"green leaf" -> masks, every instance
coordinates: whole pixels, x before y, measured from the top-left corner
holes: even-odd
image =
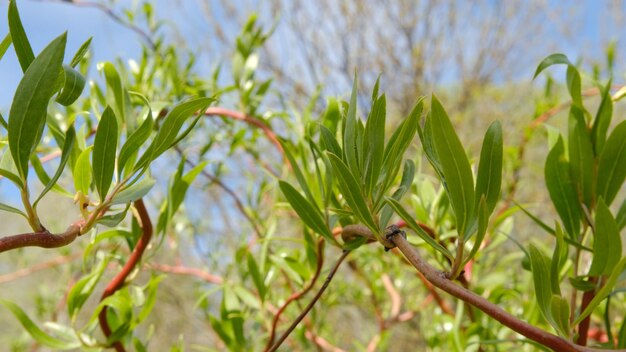
[[[333,169],[334,178],[338,181],[339,188],[348,205],[360,221],[364,223],[375,235],[378,239],[380,229],[377,226],[368,207],[363,194],[362,194],[360,185],[356,178],[350,171],[345,163],[336,155],[326,152]]]
[[[28,219],[27,215],[23,212],[20,210],[16,208],[3,203],[0,203],[0,210],[3,211],[4,211],[17,214],[22,216],[26,219]]]
[[[90,44],[93,38],[94,37],[89,37],[80,47],[75,54],[71,61],[69,66],[73,68],[77,66],[87,53],[89,49]]]
[[[565,241],[565,237],[562,229],[558,222],[555,221],[555,225],[556,247],[553,253],[551,264],[551,276],[552,292],[556,294],[560,295],[560,272],[563,265],[567,260],[568,252],[568,247]]]
[[[149,282],[144,286],[143,290],[147,293],[147,297],[140,310],[136,318],[133,323],[133,327],[144,321],[148,317],[150,313],[153,309],[156,303],[157,294],[158,290],[159,283],[166,277],[159,274],[159,276],[152,276]]]
[[[596,151],[596,155],[600,155],[606,141],[607,132],[610,125],[613,113],[613,102],[610,91],[612,81],[608,81],[607,85],[602,91],[602,99],[593,123],[591,134],[591,138]]]
[[[285,156],[288,160],[299,184],[306,196],[306,197],[311,204],[316,204],[316,200],[312,194],[308,184],[298,164],[290,150],[292,148],[289,144],[288,146],[284,141],[280,141],[281,145],[282,145]]]
[[[38,197],[33,204],[35,207],[48,191],[53,188],[62,174],[68,161],[72,151],[74,144],[76,135],[74,127],[70,126],[68,129],[66,134],[59,165],[55,173],[46,185]]]
[[[423,108],[423,97],[419,97],[408,117],[404,120],[392,135],[385,149],[384,154],[381,175],[380,177],[384,179],[377,198],[382,197],[383,193],[392,185],[400,169],[405,152],[411,143],[419,126],[419,121]]]
[[[153,187],[156,182],[156,180],[150,177],[146,177],[134,184],[129,187],[127,187],[122,190],[114,196],[111,203],[112,205],[119,204],[124,204],[135,201],[139,199],[144,197]]]
[[[572,239],[576,239],[580,231],[580,220],[582,215],[576,190],[573,187],[574,185],[570,175],[568,162],[565,159],[564,145],[562,137],[560,135],[557,142],[550,151],[546,159],[545,170],[545,181],[552,201],[558,213],[564,224],[566,231]]]
[[[594,163],[594,154],[590,135],[585,123],[583,112],[576,107],[572,106],[569,119],[569,136],[568,140],[569,152],[569,160],[571,176],[580,198],[590,209],[593,201]]]
[[[323,125],[330,131],[333,138],[337,132],[338,125],[341,119],[341,114],[339,108],[339,104],[336,99],[330,98],[327,103],[327,107],[322,120]],[[335,153],[337,155],[341,155],[336,153]]]
[[[606,281],[604,285],[596,294],[587,307],[574,321],[571,325],[577,325],[585,318],[592,313],[595,308],[611,293],[617,282],[620,276],[624,270],[626,266],[626,256],[620,260],[612,270],[610,275]]]
[[[393,193],[392,198],[398,201],[410,190],[415,174],[415,163],[411,160],[407,159],[404,164],[404,168],[402,176],[401,182],[397,190]],[[385,228],[393,213],[392,209],[389,205],[385,203],[381,211],[380,220],[380,227]]]
[[[532,270],[535,293],[538,305],[541,312],[544,317],[556,330],[559,326],[553,318],[551,309],[553,293],[551,286],[550,262],[548,258],[542,253],[535,246],[531,244],[528,252]]]
[[[556,53],[545,58],[538,66],[534,75],[533,79],[537,77],[543,70],[553,65],[562,64],[567,65],[567,70],[566,77],[568,89],[574,105],[578,106],[583,111],[581,88],[581,78],[579,73],[575,66],[570,62],[566,55],[558,53]]]
[[[174,181],[170,191],[170,214],[172,214],[178,209],[180,205],[183,201],[186,193],[193,182],[196,178],[204,169],[208,163],[207,161],[203,161],[190,170],[184,175],[183,174],[180,178],[176,178]],[[182,165],[183,160],[181,160]],[[181,173],[182,175],[182,168]]]
[[[49,335],[38,327],[18,305],[6,300],[0,299],[0,304],[1,304],[8,308],[19,321],[24,328],[31,336],[36,341],[40,344],[53,349],[60,350],[76,349],[82,345],[77,341],[63,341]]]
[[[9,32],[3,39],[0,43],[0,60],[1,60],[12,42],[11,34]]]
[[[247,253],[247,260],[248,270],[251,275],[256,288],[259,294],[259,296],[262,302],[264,301],[267,292],[267,288],[265,285],[264,278],[260,271],[258,266],[253,256],[249,253]]]
[[[102,115],[95,136],[93,152],[93,176],[96,188],[100,196],[100,201],[103,202],[106,197],[114,176],[116,152],[117,148],[118,130],[118,124],[113,110],[107,106]]]
[[[568,301],[564,298],[558,295],[552,295],[550,306],[552,318],[555,323],[554,329],[555,328],[560,336],[568,338],[570,337],[571,333],[570,334],[571,328],[569,323],[570,311],[570,307]]]
[[[63,84],[61,90],[56,98],[57,102],[65,106],[68,106],[75,102],[80,96],[85,86],[86,81],[82,74],[68,65],[63,65]]]
[[[452,207],[456,216],[457,222],[458,232],[461,237],[465,236],[473,215],[474,201],[474,184],[472,170],[464,149],[447,114],[441,104],[433,94],[431,106],[431,120],[434,146],[440,162],[444,178],[444,184]]]
[[[503,145],[502,128],[499,121],[494,121],[489,127],[485,135],[481,151],[476,180],[476,189],[475,193],[476,201],[475,205],[477,210],[482,196],[485,196],[487,213],[491,214],[495,208],[497,202],[499,198],[501,187],[503,156]]]
[[[589,276],[608,275],[622,257],[622,245],[619,228],[615,220],[608,207],[601,197],[597,203],[596,210],[594,238],[593,248],[594,254],[589,272]]]
[[[364,160],[362,161],[364,176],[363,180],[365,185],[365,194],[369,196],[375,188],[381,171],[384,154],[385,122],[386,118],[386,99],[384,93],[380,98],[376,99],[366,123],[362,147]]]
[[[615,216],[620,232],[626,225],[626,199],[625,199],[618,210],[616,217]]]
[[[470,252],[464,260],[463,265],[472,260],[480,248],[485,236],[488,227],[489,219],[489,212],[487,208],[485,195],[482,195],[478,204],[476,211],[478,226],[476,236],[474,243]]]
[[[8,126],[9,138],[9,146],[18,171],[22,180],[26,180],[28,173],[28,160],[39,142],[45,123],[48,103],[54,92],[56,79],[60,71],[66,43],[66,34],[64,33],[51,42],[32,62],[26,71],[16,90],[10,110]]]
[[[67,304],[68,314],[71,318],[73,322],[82,307],[93,292],[101,277],[109,262],[106,256],[104,260],[100,260],[97,266],[87,275],[78,280],[74,286],[70,290],[67,297]]]
[[[89,195],[89,189],[92,179],[92,168],[90,162],[89,157],[93,148],[93,145],[82,151],[77,160],[73,170],[74,184],[76,191],[80,192],[84,195]]]
[[[16,1],[14,0],[9,1],[8,20],[10,34],[17,57],[23,72],[25,72],[35,58],[34,54],[22,24],[17,7]]]
[[[150,113],[149,113],[144,121],[126,140],[120,151],[118,161],[118,176],[120,179],[124,169],[133,169],[133,165],[126,165],[131,160],[133,156],[137,154],[139,150],[150,136],[154,125],[154,121]]]
[[[320,210],[310,203],[294,188],[288,183],[283,181],[279,181],[279,186],[283,194],[294,210],[306,225],[314,231],[324,237],[330,243],[336,243],[335,239],[323,219]]]
[[[341,148],[339,144],[336,139],[335,135],[324,125],[320,125],[320,141],[323,149],[328,151],[336,155],[341,155],[342,153]]]
[[[109,62],[105,62],[101,68],[105,76],[106,85],[107,89],[106,94],[106,102],[112,109],[117,119],[118,125],[123,125],[126,121],[126,105],[131,103],[128,100],[128,94],[123,86],[121,78],[117,70],[113,64]]]
[[[611,205],[626,178],[626,150],[626,120],[618,124],[610,135],[600,155],[599,159],[597,183],[597,194],[603,198],[607,205]]]
[[[358,90],[357,92],[358,82],[355,71],[351,96],[345,122],[343,145],[343,149],[345,156],[345,162],[355,175],[357,179],[360,179],[361,171],[359,163],[359,153],[357,141],[357,131],[358,125],[356,113],[357,113],[357,102]]]
[[[399,202],[392,198],[386,197],[385,199],[387,202],[394,210],[420,238],[422,238],[425,242],[438,251],[451,261],[453,261],[454,257],[450,251],[441,245],[427,233],[423,230],[415,220],[402,206]]]
[[[145,166],[155,159],[172,146],[172,142],[175,140],[178,133],[187,119],[195,113],[201,113],[215,100],[212,98],[197,98],[177,105],[168,114],[149,148],[135,166],[135,170]]]

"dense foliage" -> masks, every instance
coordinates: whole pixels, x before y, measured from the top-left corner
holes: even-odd
[[[89,79],[91,38],[70,55],[65,32],[35,55],[19,16],[16,0],[9,1],[8,32],[0,44],[0,60],[13,48],[23,73],[7,114],[0,114],[0,183],[13,186],[14,196],[0,202],[0,208],[29,226],[29,231],[0,238],[1,263],[24,270],[25,275],[59,265],[68,267],[54,299],[28,303],[3,294],[0,301],[29,336],[12,339],[13,351],[42,346],[56,350],[246,350],[307,349],[394,350],[416,349],[479,351],[503,349],[577,351],[626,348],[624,277],[626,263],[621,236],[626,223],[626,204],[622,189],[626,174],[626,121],[614,119],[614,104],[626,96],[626,89],[597,74],[587,77],[563,54],[548,55],[537,67],[535,78],[554,65],[566,66],[565,83],[570,100],[558,106],[550,95],[538,105],[540,111],[525,131],[521,146],[507,146],[503,128],[508,122],[493,121],[484,133],[479,152],[472,156],[437,96],[417,97],[409,115],[397,121],[387,116],[387,98],[376,80],[364,119],[359,116],[358,72],[348,101],[330,97],[321,115],[311,105],[283,111],[266,110],[265,101],[282,97],[272,90],[272,79],[258,78],[259,51],[270,35],[252,16],[237,38],[230,68],[230,84],[225,84],[219,68],[209,79],[195,74],[193,57],[159,37],[151,6],[146,3],[141,14],[151,29],[140,62],[95,63],[101,78]],[[543,173],[546,193],[551,202],[538,214],[515,199],[528,140],[546,125],[548,139]],[[184,336],[169,321],[179,308],[162,313],[171,304],[161,296],[172,275],[190,275],[199,284],[185,287],[188,301],[178,302],[206,324],[201,337]],[[214,250],[216,259],[202,269],[185,265],[199,245],[193,239],[202,220],[217,223],[231,246]],[[208,181],[201,189],[221,188],[231,199],[229,212],[239,212],[246,224],[231,224],[209,213],[196,194],[200,177]],[[30,250],[45,252],[57,247],[60,256],[37,269],[24,264]],[[248,193],[239,195],[223,178],[224,169],[249,176]],[[58,232],[61,207],[41,209],[46,198],[63,205],[73,202],[73,220]],[[531,236],[521,236],[512,215],[523,213],[532,221]],[[560,111],[567,111],[565,123],[545,124]],[[613,67],[614,53],[608,50],[608,66]],[[13,280],[5,275],[0,280],[6,286]],[[184,212],[202,214],[195,220]]]

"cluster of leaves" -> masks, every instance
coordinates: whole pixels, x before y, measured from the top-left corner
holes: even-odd
[[[626,347],[626,324],[615,319],[625,306],[609,298],[624,291],[617,286],[626,265],[620,235],[626,223],[626,200],[614,215],[611,206],[617,200],[626,176],[626,123],[621,121],[612,128],[613,105],[625,92],[611,95],[611,83],[597,84],[602,100],[594,117],[584,107],[581,74],[563,55],[551,55],[539,65],[536,75],[553,64],[567,64],[567,87],[572,99],[566,139],[555,129],[549,129],[550,147],[545,166],[547,190],[560,219],[553,228],[520,206],[497,211],[505,166],[502,125],[496,121],[487,128],[476,163],[467,152],[441,102],[433,95],[429,102],[419,97],[408,115],[388,134],[387,98],[375,83],[366,120],[358,116],[357,76],[348,102],[330,98],[319,119],[311,105],[291,115],[269,110],[263,114],[272,79],[258,80],[259,51],[273,31],[265,31],[252,16],[239,35],[231,62],[232,86],[218,87],[219,68],[209,80],[195,75],[193,54],[183,63],[176,48],[157,36],[162,22],[155,20],[151,5],[141,7],[141,16],[128,15],[131,22],[141,17],[149,27],[140,62],[98,63],[102,83],[85,79],[90,66],[89,39],[79,48],[68,65],[64,65],[66,34],[59,36],[35,57],[19,17],[15,0],[9,2],[9,33],[0,44],[0,60],[12,44],[24,73],[6,120],[0,115],[1,130],[7,131],[0,141],[0,175],[15,184],[21,196],[22,207],[0,203],[0,209],[26,217],[34,233],[47,233],[37,213],[37,204],[51,191],[76,200],[81,235],[90,235],[83,245],[83,274],[69,290],[66,299],[68,323],[48,322],[43,330],[18,304],[0,300],[39,344],[55,349],[99,350],[120,342],[139,351],[147,350],[155,330],[141,328],[161,303],[156,295],[165,275],[152,275],[140,284],[128,279],[127,285],[94,305],[89,302],[114,263],[124,264],[142,236],[143,225],[130,215],[133,202],[152,194],[158,179],[156,159],[170,151],[178,152],[166,195],[158,204],[157,241],[146,263],[165,251],[160,245],[167,235],[177,241],[182,237],[175,218],[193,181],[200,175],[209,175],[210,184],[219,183],[220,165],[205,156],[218,142],[228,137],[229,158],[241,146],[261,165],[265,156],[252,146],[261,132],[271,131],[270,118],[276,118],[288,131],[280,141],[284,160],[281,174],[266,166],[269,176],[295,180],[256,181],[256,209],[241,207],[242,214],[251,222],[256,236],[250,243],[237,243],[219,258],[233,269],[211,289],[202,284],[196,306],[215,333],[214,343],[234,351],[260,349],[258,342],[268,340],[270,349],[277,328],[297,315],[286,307],[316,286],[324,269],[325,257],[339,251],[355,253],[348,264],[353,273],[333,282],[334,288],[324,297],[323,310],[313,311],[293,339],[304,349],[317,341],[313,335],[339,337],[346,318],[329,319],[333,305],[349,306],[377,317],[379,329],[374,340],[381,350],[390,346],[393,326],[401,321],[399,307],[421,319],[422,333],[418,340],[430,348],[461,351],[478,350],[480,345],[514,343],[529,349],[534,347],[477,310],[460,302],[442,300],[425,279],[389,281],[389,277],[407,277],[405,262],[365,243],[376,241],[390,248],[386,235],[389,224],[411,228],[411,241],[445,272],[445,278],[471,288],[508,311],[524,311],[523,319],[536,326],[545,326],[536,310],[562,338],[579,342],[580,326],[606,301],[602,324],[609,337],[606,347]],[[539,245],[503,254],[503,246],[513,229],[511,214],[520,209],[557,240],[550,258]],[[202,119],[207,108],[228,92],[236,92],[242,119],[262,131],[236,130],[229,122],[213,130]],[[288,238],[275,236],[284,212],[298,215],[290,220],[300,235]],[[198,142],[193,135],[200,135],[199,162],[188,161],[180,147]],[[103,339],[97,333],[99,316],[104,308],[112,333]],[[51,175],[39,158],[59,150],[59,162]],[[338,236],[351,225],[363,226],[372,236]],[[533,275],[505,275],[507,269],[527,263]],[[365,349],[370,344],[360,338],[344,343],[347,348]],[[427,296],[441,299],[425,307],[415,297]],[[29,191],[38,187],[43,189],[33,201]],[[534,282],[536,301],[530,298],[530,281]],[[580,307],[573,307],[579,291],[583,295]],[[384,316],[388,299],[394,299],[388,316]],[[209,164],[217,169],[215,177],[206,172]],[[561,286],[566,277],[571,285],[565,290]],[[426,159],[432,167],[430,173],[423,165]],[[238,196],[221,183],[229,196]],[[33,168],[38,180],[27,176]]]
[[[623,97],[623,91],[611,96],[611,79],[604,85],[597,81],[593,81],[600,93],[601,101],[594,116],[584,106],[581,90],[581,76],[577,68],[563,54],[554,54],[543,60],[536,70],[535,77],[551,65],[565,65],[567,87],[572,101],[567,120],[567,139],[558,131],[551,131],[551,146],[545,162],[545,180],[548,192],[561,221],[552,227],[531,215],[541,227],[556,238],[556,245],[550,259],[532,244],[528,251],[539,307],[544,317],[559,334],[566,338],[573,338],[574,332],[573,327],[585,320],[607,297],[620,291],[616,286],[626,264],[626,257],[622,253],[622,242],[620,233],[626,224],[626,201],[622,202],[615,216],[609,208],[615,200],[626,178],[626,156],[623,152],[626,147],[626,121],[619,122],[611,129],[614,102]],[[589,297],[589,301],[577,309],[572,308],[560,286],[567,277],[570,294],[576,297],[576,292],[580,292]],[[611,306],[607,300],[604,324],[612,342],[613,323],[610,317]],[[618,348],[626,347],[626,325],[622,321],[616,337]],[[590,266],[584,266],[580,259],[582,253],[590,253]]]

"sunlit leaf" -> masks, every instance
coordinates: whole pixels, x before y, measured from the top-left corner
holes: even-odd
[[[319,209],[310,203],[294,188],[288,183],[283,181],[279,181],[279,186],[281,191],[292,207],[305,224],[317,233],[323,236],[328,241],[331,243],[335,243],[334,237],[325,223],[319,210]]]
[[[358,85],[357,77],[355,71],[350,101],[345,121],[343,140],[343,150],[345,158],[345,162],[357,179],[360,179],[361,171],[359,163],[359,146],[357,143],[357,130],[358,126],[357,115],[357,99],[358,93],[357,89]]]
[[[339,188],[348,205],[360,221],[364,223],[376,236],[379,236],[379,230],[367,205],[359,183],[356,178],[351,172],[346,164],[337,156],[327,152],[327,155],[332,166],[334,178],[338,181]]]
[[[79,48],[72,59],[69,66],[73,68],[77,66],[87,53],[93,37],[89,37]]]
[[[9,0],[9,9],[8,21],[11,39],[21,67],[23,72],[25,72],[35,58],[34,54],[23,27],[17,7],[16,0]]]
[[[576,190],[574,189],[569,170],[569,165],[565,158],[563,139],[560,136],[557,142],[550,151],[547,157],[545,165],[545,181],[552,201],[558,213],[564,224],[566,231],[570,237],[576,239],[580,231],[580,220],[582,215]]]
[[[457,221],[458,232],[460,236],[464,236],[473,215],[474,201],[474,184],[472,170],[464,149],[444,108],[433,94],[430,115],[432,125],[433,141],[441,166],[449,199],[455,214]]]
[[[478,204],[482,196],[485,196],[487,214],[491,214],[495,208],[497,202],[499,198],[502,178],[503,150],[503,145],[502,128],[499,121],[494,121],[489,127],[485,135],[481,151],[476,180],[476,189],[475,193],[476,201],[476,209],[478,209]]]
[[[143,179],[134,184],[129,187],[125,188],[118,193],[114,196],[111,203],[112,205],[119,204],[123,204],[135,201],[139,199],[144,197],[153,187],[156,182],[157,181],[150,177],[144,177]]]
[[[63,65],[63,84],[61,90],[56,98],[56,101],[61,104],[66,106],[70,105],[76,101],[80,96],[85,86],[86,81],[82,74],[68,65]]]
[[[68,161],[72,151],[75,141],[76,134],[73,126],[70,126],[67,131],[65,135],[65,139],[64,144],[62,150],[60,162],[56,172],[46,185],[38,197],[33,204],[36,206],[39,201],[45,196],[49,190],[53,188],[62,174]]]
[[[103,113],[96,132],[93,151],[93,177],[96,188],[100,196],[100,200],[104,201],[106,197],[113,179],[115,167],[115,160],[117,148],[118,132],[118,127],[117,120],[113,111],[110,107],[107,107]]]
[[[597,194],[603,198],[607,205],[611,205],[626,178],[626,150],[626,120],[618,124],[610,135],[604,146],[599,158],[597,185]]]
[[[7,34],[0,43],[0,60],[1,60],[12,42],[11,34],[9,33],[7,33]]]
[[[608,275],[619,261],[622,255],[622,243],[618,226],[609,209],[601,197],[597,202],[595,222],[594,241],[593,245],[594,253],[589,273],[590,276],[596,276],[604,274]]]
[[[386,99],[384,94],[374,102],[371,112],[367,120],[365,128],[362,147],[363,153],[363,173],[364,177],[363,180],[366,188],[365,195],[371,195],[377,184],[378,178],[381,172],[384,153],[385,125],[386,119]]]
[[[49,101],[54,92],[56,79],[60,71],[65,49],[66,33],[51,42],[32,62],[26,71],[16,90],[10,110],[8,123],[9,145],[13,158],[21,179],[26,180],[28,173],[28,160],[38,143],[46,121],[47,107]]]
[[[90,156],[93,146],[91,146],[81,152],[81,153],[77,159],[73,171],[74,185],[77,192],[81,192],[83,195],[87,195],[89,193],[89,189],[92,179],[92,169],[90,161]]]

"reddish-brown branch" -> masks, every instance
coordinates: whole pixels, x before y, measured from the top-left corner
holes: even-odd
[[[208,273],[207,272],[197,268],[186,267],[181,265],[175,265],[175,266],[163,264],[155,263],[146,264],[146,267],[154,270],[174,274],[192,276],[196,277],[202,280],[210,283],[219,284],[223,283],[223,278],[219,276]]]
[[[285,310],[288,306],[288,305],[304,296],[304,295],[310,291],[317,281],[320,275],[323,266],[324,260],[324,240],[320,239],[318,243],[317,252],[317,263],[316,270],[309,284],[302,290],[298,292],[293,293],[284,303],[278,310],[274,316],[272,320],[270,335],[266,346],[265,351],[269,351],[274,343],[275,336],[279,321],[280,317]]]
[[[578,326],[578,336],[577,341],[576,339],[577,344],[585,346],[587,343],[590,324],[590,315],[589,315],[581,321]],[[584,311],[595,296],[595,289],[593,290],[587,291],[583,293],[580,309],[581,312]],[[594,283],[598,280],[594,277],[590,277],[589,280],[590,282]]]
[[[205,116],[219,116],[226,117],[237,120],[245,122],[262,130],[262,131],[270,141],[270,142],[274,144],[276,148],[284,158],[284,151],[282,146],[276,135],[272,129],[267,125],[263,122],[253,117],[247,115],[241,112],[224,108],[218,107],[209,107],[205,112]],[[289,164],[289,160],[285,159],[285,163]]]
[[[403,236],[395,234],[389,236],[389,240],[394,243],[397,247],[404,255],[407,260],[430,281],[433,285],[459,299],[479,309],[504,325],[528,338],[556,351],[568,352],[583,351],[603,351],[600,349],[596,349],[578,345],[550,333],[517,318],[504,310],[497,305],[478,295],[449,280],[444,273],[436,269],[422,259],[416,251]]]
[[[38,232],[18,234],[0,238],[0,253],[17,248],[32,246],[46,248],[55,248],[62,247],[72,242],[80,235],[81,227],[85,224],[85,220],[79,220],[70,225],[66,231],[62,233],[56,234],[51,233],[47,230]]]
[[[142,234],[131,254],[122,269],[109,283],[102,294],[101,301],[112,295],[124,285],[125,281],[141,259],[144,252],[151,238],[153,231],[151,220],[142,199],[138,199],[134,204],[139,218],[140,225],[142,230]],[[104,306],[98,316],[101,329],[107,338],[111,336],[112,332],[107,320],[107,306]],[[117,352],[125,352],[125,348],[120,341],[115,341],[113,346]]]
[[[24,277],[28,276],[36,272],[44,270],[58,266],[72,261],[82,256],[83,252],[78,252],[68,255],[60,256],[48,261],[39,263],[26,268],[23,268],[11,273],[0,275],[0,284],[8,282]]]

